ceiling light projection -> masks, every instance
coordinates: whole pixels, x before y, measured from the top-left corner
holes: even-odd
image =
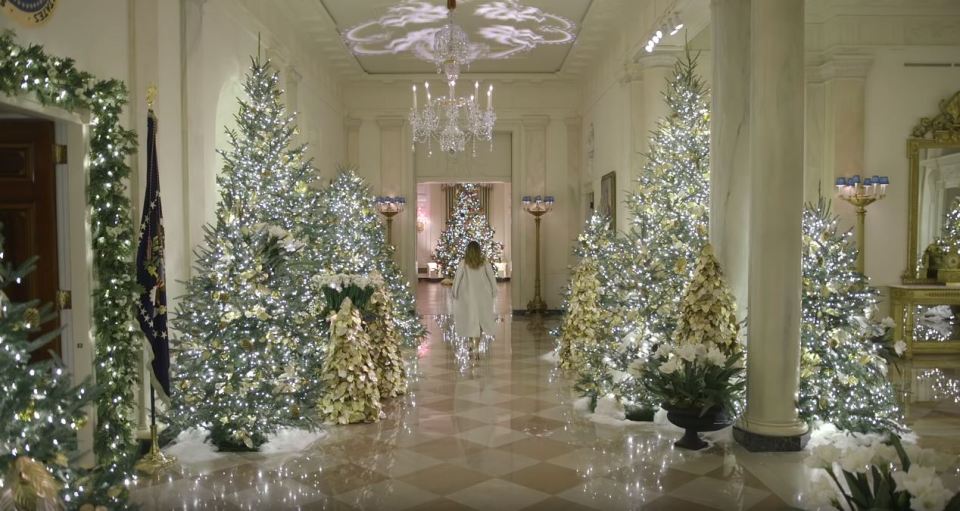
[[[546,12],[536,7],[522,5],[516,0],[497,0],[477,3],[472,13],[483,21],[476,32],[485,42],[470,42],[467,48],[467,62],[481,58],[502,59],[531,50],[540,45],[566,44],[575,40],[577,27],[575,23],[564,17]],[[453,10],[422,0],[406,0],[389,8],[386,14],[376,19],[365,21],[344,32],[343,39],[352,52],[359,55],[377,55],[394,54],[409,51],[422,60],[437,62],[437,50],[434,45],[437,33],[452,24],[447,16]]]

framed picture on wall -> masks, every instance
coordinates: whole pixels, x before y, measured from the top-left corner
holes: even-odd
[[[599,212],[610,219],[610,226],[612,230],[617,230],[616,205],[616,176],[615,172],[610,172],[601,177],[600,201],[598,207]]]

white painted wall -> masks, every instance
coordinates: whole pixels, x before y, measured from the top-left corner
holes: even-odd
[[[960,90],[960,67],[945,68],[935,67],[904,67],[904,62],[960,62],[960,47],[913,47],[907,48],[878,50],[867,78],[865,96],[865,167],[868,174],[889,175],[891,182],[887,198],[870,206],[866,218],[866,272],[875,285],[899,284],[901,275],[906,268],[907,213],[908,203],[908,164],[906,156],[906,140],[921,117],[930,117],[938,112],[938,102]],[[835,208],[844,218],[847,226],[852,226],[855,218],[853,208],[842,201],[834,201]]]
[[[497,140],[494,151],[509,148],[510,168],[510,239],[513,274],[511,290],[513,309],[524,309],[533,295],[534,277],[534,238],[533,219],[519,209],[521,195],[555,195],[558,201],[554,211],[543,220],[543,296],[550,308],[558,308],[561,303],[561,290],[568,277],[569,239],[577,233],[581,225],[568,222],[568,208],[579,208],[568,192],[570,178],[568,130],[579,128],[579,123],[569,125],[566,120],[578,117],[579,87],[573,82],[551,79],[539,81],[494,80],[497,121]],[[410,81],[436,80],[435,76],[402,79],[373,79],[343,84],[343,97],[347,115],[350,119],[347,137],[350,146],[347,157],[358,162],[360,174],[366,178],[377,194],[400,194],[410,198],[416,196],[416,181],[464,181],[481,179],[473,172],[485,174],[490,181],[507,179],[502,172],[502,167],[472,163],[468,173],[463,167],[436,160],[438,154],[429,160],[413,150],[408,128],[403,120],[411,106]],[[415,281],[416,264],[418,260],[414,213],[406,213],[395,218],[394,231],[398,262],[411,281]],[[477,78],[487,84],[486,77],[466,76],[463,81],[467,83]],[[481,145],[478,152],[487,150]]]

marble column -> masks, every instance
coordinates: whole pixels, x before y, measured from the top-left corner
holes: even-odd
[[[747,311],[747,265],[749,258],[749,229],[750,143],[750,22],[751,0],[711,0],[711,10],[713,74],[712,96],[710,164],[711,168],[710,227],[710,240],[737,304],[738,319],[745,318]]]
[[[751,4],[750,89],[750,213],[748,290],[749,322],[748,326],[747,407],[734,432],[735,438],[750,451],[785,451],[802,449],[808,437],[806,424],[798,419],[797,398],[799,380],[801,287],[801,221],[803,200],[804,60],[804,4],[795,0],[761,0]]]

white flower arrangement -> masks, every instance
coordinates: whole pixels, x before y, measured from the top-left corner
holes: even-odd
[[[960,494],[955,494],[946,488],[939,473],[958,467],[958,458],[929,449],[923,449],[913,444],[904,444],[894,433],[889,436],[871,435],[836,435],[825,443],[812,448],[805,464],[821,471],[812,479],[806,504],[811,508],[838,509],[846,511],[877,510],[955,511],[960,509]]]
[[[322,273],[317,275],[312,278],[314,284],[321,288],[330,288],[340,292],[347,287],[354,286],[361,289],[374,288],[381,286],[384,281],[378,272],[373,272],[369,274],[352,274],[330,273]]]

